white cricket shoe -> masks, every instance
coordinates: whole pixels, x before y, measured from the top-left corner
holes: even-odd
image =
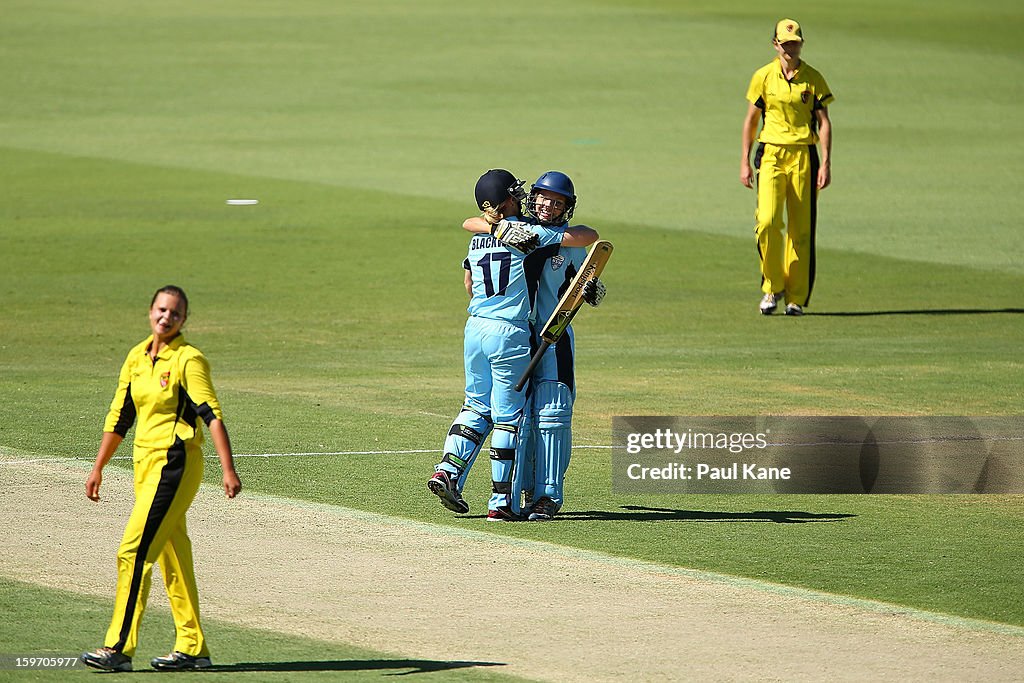
[[[121,672],[132,671],[132,659],[120,652],[110,647],[101,647],[94,651],[83,653],[80,658],[83,663],[90,667],[104,671],[116,671]]]
[[[759,305],[760,312],[764,315],[770,315],[774,313],[780,303],[784,298],[785,294],[783,291],[778,293],[768,293],[764,295]]]
[[[188,655],[179,651],[175,651],[165,656],[157,657],[151,660],[151,666],[155,669],[164,671],[171,670],[186,670],[210,668],[212,664],[210,657]]]

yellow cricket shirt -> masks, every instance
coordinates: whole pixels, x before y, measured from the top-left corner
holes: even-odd
[[[134,445],[146,448],[170,448],[174,443],[176,438],[198,445],[204,441],[197,419],[201,417],[208,426],[213,419],[223,419],[221,409],[213,387],[208,362],[199,350],[186,342],[180,334],[161,350],[154,362],[148,355],[152,336],[131,349],[121,369],[117,389],[104,424],[104,431],[117,433],[123,437],[137,418]]]
[[[817,124],[814,111],[829,106],[834,97],[824,78],[820,73],[805,62],[801,63],[792,80],[787,80],[777,57],[772,62],[757,70],[752,77],[747,93],[747,100],[762,110],[762,127],[757,141],[773,144],[786,145],[809,145],[818,143]]]

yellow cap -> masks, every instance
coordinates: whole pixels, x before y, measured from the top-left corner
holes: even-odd
[[[803,43],[802,31],[800,25],[795,20],[789,19],[782,19],[777,23],[775,31],[775,39],[780,43],[790,42],[794,41]]]

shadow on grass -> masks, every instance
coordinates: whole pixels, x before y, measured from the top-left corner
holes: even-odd
[[[923,315],[971,315],[994,314],[1024,314],[1024,308],[1003,308],[1001,309],[927,309],[891,310],[848,312],[817,312],[807,311],[804,315],[811,316],[851,317],[882,316]]]
[[[472,661],[451,661],[404,659],[371,659],[365,660],[286,661],[276,662],[246,662],[224,665],[215,665],[202,671],[207,672],[290,672],[335,671],[380,671],[392,669],[412,669],[408,671],[396,671],[387,675],[403,675],[428,673],[474,667],[484,667],[505,666],[505,663]]]
[[[857,516],[845,513],[813,513],[797,511],[721,512],[669,509],[627,505],[619,508],[625,512],[613,511],[561,511],[555,519],[561,519],[578,521],[585,520],[610,521],[699,521],[722,522],[766,522],[788,524],[840,521]]]

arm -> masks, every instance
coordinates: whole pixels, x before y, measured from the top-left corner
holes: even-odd
[[[750,155],[755,137],[757,122],[761,115],[761,111],[754,103],[749,103],[747,113],[743,123],[741,146],[740,182],[748,188],[753,188],[753,179],[754,173],[750,163]]]
[[[100,501],[99,491],[102,481],[102,470],[110,460],[134,422],[136,417],[136,408],[131,396],[131,364],[130,357],[125,360],[119,373],[118,384],[104,423],[102,440],[95,461],[94,466],[85,483],[86,496],[93,501]]]
[[[183,385],[182,389],[196,406],[196,412],[207,426],[221,465],[223,487],[228,498],[233,498],[240,492],[242,485],[235,469],[229,435],[223,421],[220,405],[213,387],[212,378],[209,364],[205,357],[200,354],[186,361],[183,371]]]
[[[463,229],[472,233],[486,234],[490,234],[492,230],[492,226],[480,216],[474,216],[476,217],[467,218],[463,224]]]
[[[235,469],[229,435],[222,420],[215,418],[208,425],[212,440],[219,458],[223,476],[223,486],[228,499],[233,498],[241,491],[242,485]]]
[[[464,284],[465,290],[468,296],[472,297],[472,272],[468,269],[464,271]]]
[[[831,182],[831,161],[832,139],[831,123],[827,108],[821,108],[814,111],[818,122],[819,136],[821,147],[821,156],[820,165],[818,173],[817,184],[818,189],[823,189],[829,186]]]
[[[584,247],[589,246],[599,239],[599,233],[594,229],[584,225],[576,225],[566,229],[562,244],[572,247]],[[480,217],[473,217],[465,220],[462,227],[469,232],[478,233],[490,233],[493,227]]]
[[[490,234],[507,246],[525,253],[531,253],[538,245],[539,237],[530,230],[530,224],[518,221],[510,221],[503,219],[493,224],[480,217],[470,217],[463,222],[463,229],[475,234]]]
[[[93,469],[88,476],[85,484],[86,496],[95,502],[100,500],[99,492],[102,481],[102,471],[124,438],[115,432],[104,432]]]
[[[582,225],[577,225],[566,228],[561,244],[568,247],[585,247],[589,246],[598,240],[599,234],[596,230],[588,226]]]

